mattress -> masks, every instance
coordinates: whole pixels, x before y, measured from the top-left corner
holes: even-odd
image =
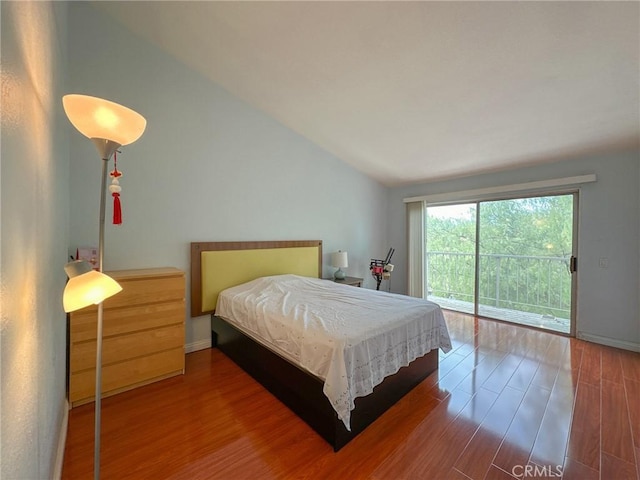
[[[404,366],[434,349],[440,348],[447,353],[452,347],[442,311],[437,304],[418,298],[344,285],[327,280],[290,275],[277,275],[258,279],[222,291],[217,299],[216,314],[297,365],[324,380],[323,390],[345,427],[349,430],[350,414],[356,398],[370,394],[375,386]]]

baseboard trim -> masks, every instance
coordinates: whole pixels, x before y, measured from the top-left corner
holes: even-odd
[[[62,419],[58,439],[57,449],[56,453],[53,478],[56,480],[60,480],[62,476],[62,472],[67,434],[68,429],[69,407],[68,399],[65,398],[63,405]]]
[[[614,339],[597,335],[589,334],[582,332],[578,332],[576,336],[580,339],[617,348],[638,352],[640,352],[640,344],[616,339]]]
[[[209,338],[210,339],[201,340],[187,344],[185,346],[185,353],[191,353],[200,350],[211,348],[211,339]]]

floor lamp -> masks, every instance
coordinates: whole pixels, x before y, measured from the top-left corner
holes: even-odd
[[[98,272],[103,277],[109,277],[101,273],[103,269],[106,188],[108,162],[118,148],[136,141],[145,132],[146,120],[140,114],[121,105],[99,98],[83,95],[72,94],[63,96],[63,106],[67,116],[76,129],[94,142],[102,160],[102,172],[99,225]],[[97,304],[96,367],[94,452],[94,479],[100,479],[100,435],[102,382],[101,378],[102,360],[103,300],[116,293],[115,291],[106,297],[101,297],[94,288],[88,298],[93,299],[84,305]],[[65,300],[72,283],[80,283],[80,279],[85,279],[92,273],[87,271],[85,266],[77,265],[73,262],[65,267],[70,279],[65,290]],[[73,311],[68,309],[83,303],[70,301],[69,305],[65,302],[65,312]],[[119,286],[112,278],[112,282]]]

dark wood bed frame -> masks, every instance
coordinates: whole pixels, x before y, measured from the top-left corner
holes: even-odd
[[[355,409],[351,411],[350,431],[346,429],[323,392],[323,381],[296,366],[249,337],[219,317],[211,314],[212,348],[218,348],[294,412],[332,446],[335,452],[339,450],[411,390],[438,368],[438,349],[433,350],[387,378],[369,395],[355,399]],[[215,244],[209,243],[198,243],[196,249],[192,243],[192,267],[194,263],[194,252],[199,255],[205,245],[209,247]],[[250,248],[256,248],[256,242],[247,242]],[[265,242],[271,249],[276,242]],[[193,269],[192,271],[192,289],[194,288]],[[241,250],[241,242],[234,242]],[[282,242],[283,246],[290,246],[289,242]]]

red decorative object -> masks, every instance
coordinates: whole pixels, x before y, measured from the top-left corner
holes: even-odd
[[[119,179],[122,175],[122,172],[117,170],[117,152],[114,152],[114,170],[110,174],[112,181],[109,189],[114,199],[113,210],[113,225],[122,225],[122,215],[120,197],[121,188],[119,184]]]
[[[121,225],[122,223],[122,214],[121,209],[120,194],[115,192],[111,194],[114,198],[113,215],[113,224],[116,225]]]
[[[379,290],[382,279],[389,279],[392,271],[394,267],[390,262],[391,259],[395,250],[394,248],[390,248],[385,259],[384,260],[378,259],[371,259],[370,266],[370,270],[373,276],[376,280],[376,290]]]

